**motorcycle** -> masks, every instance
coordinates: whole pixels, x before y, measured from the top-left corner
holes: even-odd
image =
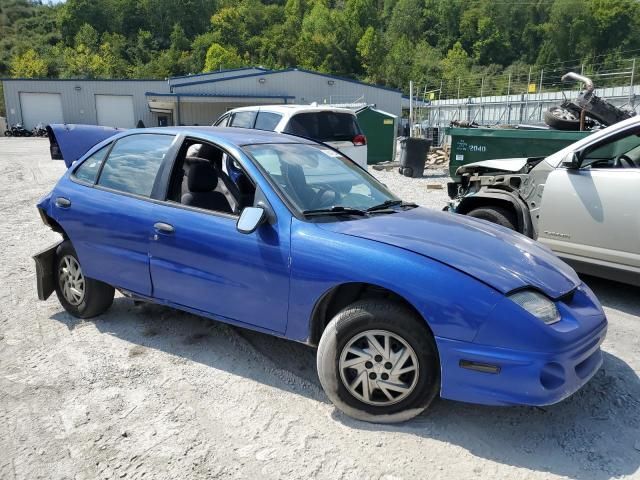
[[[552,107],[544,112],[544,121],[549,127],[561,130],[590,130],[611,125],[636,115],[635,111],[619,108],[595,95],[595,87],[592,80],[574,72],[569,72],[562,77],[563,82],[570,80],[582,82],[585,86],[574,100],[565,100],[561,105]]]
[[[33,128],[32,133],[33,136],[42,137],[46,137],[48,136],[47,131],[45,127],[42,123],[39,123]]]
[[[4,135],[8,137],[27,137],[32,136],[32,132],[24,128],[22,124],[19,123],[9,127],[6,131],[5,129]]]

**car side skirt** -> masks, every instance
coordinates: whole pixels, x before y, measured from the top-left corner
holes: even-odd
[[[630,266],[625,266],[597,261],[593,259],[583,259],[579,257],[570,255],[560,252],[554,252],[560,258],[581,274],[588,275],[640,287],[640,270]]]

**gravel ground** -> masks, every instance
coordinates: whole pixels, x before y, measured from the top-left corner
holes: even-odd
[[[603,302],[610,321],[603,368],[583,390],[558,405],[542,408],[492,408],[440,400],[426,413],[403,425],[383,426],[356,422],[335,411],[321,390],[315,371],[315,352],[311,348],[156,306],[138,306],[119,296],[108,313],[87,322],[66,315],[54,297],[43,303],[36,300],[34,266],[30,256],[57,238],[42,225],[33,206],[64,171],[62,163],[49,160],[46,139],[0,139],[0,176],[3,197],[0,248],[4,255],[0,273],[0,479],[94,479],[101,478],[172,479],[203,478],[364,479],[532,479],[577,478],[583,479],[640,478],[640,290],[606,281],[585,278]],[[447,200],[444,191],[424,191],[431,179],[406,179],[394,172],[374,173],[403,198],[440,209]]]
[[[369,170],[376,178],[387,186],[394,193],[407,202],[413,202],[423,206],[440,210],[447,205],[449,198],[447,194],[447,184],[450,180],[448,172],[448,168],[431,168],[425,169],[422,178],[408,178],[399,174],[397,168],[389,170],[375,170],[370,167]]]

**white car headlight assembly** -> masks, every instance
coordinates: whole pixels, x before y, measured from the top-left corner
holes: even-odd
[[[539,292],[532,290],[521,290],[508,296],[510,299],[537,318],[543,321],[545,324],[550,325],[560,321],[561,317],[556,305],[554,302]]]

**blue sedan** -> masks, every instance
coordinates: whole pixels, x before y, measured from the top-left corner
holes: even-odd
[[[544,405],[558,402],[581,388],[602,365],[601,345],[608,325],[599,301],[573,271],[543,246],[519,234],[481,220],[428,210],[400,200],[378,181],[339,152],[323,144],[291,136],[243,129],[200,127],[140,129],[121,132],[92,127],[59,126],[51,131],[52,155],[65,160],[70,168],[37,206],[44,223],[62,235],[60,243],[36,255],[39,299],[46,300],[54,290],[65,311],[82,319],[99,315],[111,306],[116,289],[129,298],[166,305],[217,320],[317,346],[318,375],[327,395],[340,410],[358,419],[377,422],[405,421],[424,410],[438,394],[444,398],[490,405]]]

